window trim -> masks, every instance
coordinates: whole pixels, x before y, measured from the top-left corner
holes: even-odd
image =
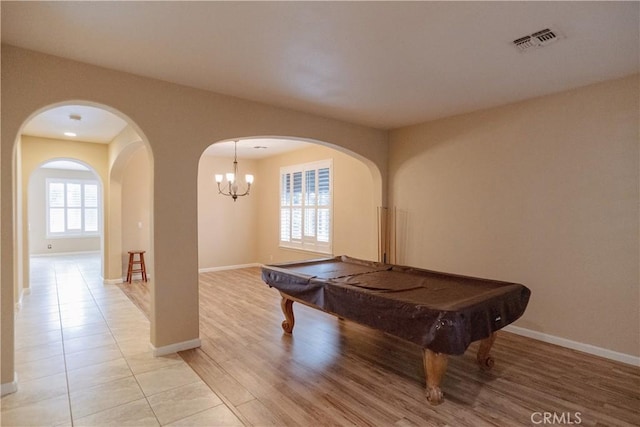
[[[46,239],[76,238],[91,238],[100,237],[102,233],[102,197],[101,186],[99,181],[91,179],[65,178],[47,177],[45,180],[45,205]],[[50,207],[50,185],[53,183],[63,183],[65,188],[64,195],[65,199],[64,208],[64,220],[65,232],[51,232],[50,227],[50,215],[51,209],[60,208],[60,207]],[[80,217],[81,221],[81,230],[67,230],[67,212],[69,208],[67,200],[67,193],[66,189],[68,184],[81,184],[81,213]],[[95,185],[97,190],[97,205],[95,208],[91,207],[87,208],[85,205],[85,185]],[[85,209],[96,209],[97,219],[97,231],[85,231]]]
[[[333,230],[334,218],[333,201],[334,197],[333,184],[333,159],[326,159],[318,161],[280,167],[279,182],[278,220],[279,222],[278,233],[279,248],[326,255],[332,255],[333,251]],[[329,168],[329,202],[327,208],[329,212],[329,223],[328,242],[318,242],[317,237],[318,223],[316,222],[315,233],[316,239],[312,242],[310,238],[304,236],[304,211],[306,198],[306,181],[305,176],[307,171],[316,170],[316,183],[318,178],[317,170]],[[299,171],[302,175],[302,190],[300,208],[303,212],[301,216],[301,228],[303,235],[300,240],[282,241],[282,212],[283,208],[293,209],[293,205],[286,206],[282,204],[283,198],[283,178],[285,174],[289,173],[293,174]],[[317,202],[314,206],[316,210],[316,219],[318,206]]]

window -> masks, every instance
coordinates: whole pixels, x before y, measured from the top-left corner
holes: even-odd
[[[280,171],[280,246],[330,254],[332,250],[332,163],[330,159],[320,162],[284,167]]]
[[[46,182],[47,212],[47,237],[99,236],[99,190],[97,181],[58,179],[48,178]]]

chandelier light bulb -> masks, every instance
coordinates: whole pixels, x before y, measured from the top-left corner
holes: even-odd
[[[215,174],[214,178],[217,185],[219,194],[232,197],[234,203],[238,197],[249,195],[251,185],[254,181],[254,176],[250,174],[245,175],[246,190],[239,193],[239,184],[236,180],[238,176],[237,147],[237,141],[235,141],[234,148],[234,153],[233,172],[226,173],[226,177],[227,183],[223,185],[223,174]]]

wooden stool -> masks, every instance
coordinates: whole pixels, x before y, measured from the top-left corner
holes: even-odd
[[[145,251],[136,250],[132,251],[128,251],[129,256],[129,260],[127,276],[126,282],[131,283],[133,273],[142,273],[142,279],[147,283],[146,266],[145,268],[144,255]],[[135,260],[135,254],[139,255],[139,260]],[[139,268],[134,268],[134,265],[139,265]]]

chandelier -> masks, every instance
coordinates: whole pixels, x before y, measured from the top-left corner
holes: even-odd
[[[239,197],[248,195],[254,179],[253,175],[249,174],[245,174],[246,190],[243,192],[238,192],[239,189],[238,176],[237,147],[237,141],[234,141],[234,153],[233,172],[229,173],[226,173],[226,183],[223,184],[224,178],[222,174],[215,174],[215,180],[218,186],[219,194],[232,197],[234,202]]]

